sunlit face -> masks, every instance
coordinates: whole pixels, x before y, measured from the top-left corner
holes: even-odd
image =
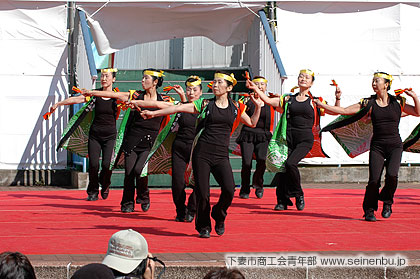
[[[192,102],[200,98],[202,94],[202,88],[201,90],[200,86],[187,86],[186,89],[186,95],[189,102]]]
[[[142,82],[142,86],[144,90],[147,90],[157,86],[158,81],[156,78],[155,81],[151,75],[143,75]]]
[[[232,90],[233,88],[233,86],[232,85],[228,85],[227,81],[225,79],[221,78],[218,77],[213,80],[212,90],[214,95],[219,96],[226,94]]]
[[[387,89],[389,85],[389,83],[384,80],[386,79],[379,77],[374,77],[372,81],[372,87],[376,94],[377,93],[383,91],[387,91]]]
[[[261,82],[257,81],[259,82],[255,82],[255,84],[262,92],[266,92],[267,84],[265,82]],[[257,99],[259,95],[257,94],[255,94],[255,96]]]
[[[101,77],[100,79],[101,85],[103,88],[107,88],[112,87],[112,85],[115,81],[115,77],[113,77],[113,73],[111,72],[103,72],[102,74],[101,72]]]
[[[300,73],[298,77],[298,86],[304,88],[310,88],[312,86],[313,82],[313,78],[310,74],[306,73]]]

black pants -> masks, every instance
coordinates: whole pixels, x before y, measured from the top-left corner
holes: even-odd
[[[150,203],[148,184],[148,177],[140,177],[141,173],[150,150],[151,149],[145,149],[140,151],[134,150],[129,153],[130,154],[125,154],[125,171],[124,184],[123,195],[121,205],[130,205],[134,206],[134,201],[135,189],[137,189],[137,202],[141,204],[145,204]]]
[[[177,216],[181,217],[185,217],[186,208],[190,212],[195,214],[196,210],[196,204],[195,187],[193,187],[193,191],[189,197],[187,206],[185,206],[186,197],[185,184],[185,172],[190,160],[192,144],[192,141],[184,141],[176,139],[173,143],[172,148],[172,193],[173,201],[176,207]]]
[[[253,181],[252,185],[258,190],[263,190],[263,178],[266,167],[265,162],[267,151],[268,145],[268,141],[259,143],[247,142],[241,142],[240,145],[242,158],[241,181],[241,193],[250,194],[250,178],[252,166],[253,153],[256,155],[256,168],[253,177]]]
[[[221,193],[218,201],[213,207],[211,211],[211,216],[217,222],[223,222],[227,215],[227,210],[231,204],[234,196],[235,186],[232,170],[229,159],[228,147],[205,143],[206,142],[199,142],[194,149],[192,159],[193,171],[195,182],[197,202],[197,213],[195,221],[195,227],[198,232],[204,229],[211,231],[210,206],[210,187],[209,183],[210,179],[210,174],[211,172],[221,188]]]
[[[288,204],[290,197],[296,197],[304,195],[301,185],[300,173],[298,168],[298,164],[308,153],[312,147],[309,143],[305,142],[297,144],[294,149],[289,148],[289,152],[288,157],[285,163],[285,173],[277,173],[274,180],[278,181],[277,187],[276,189],[277,203]]]
[[[88,142],[89,165],[88,169],[89,175],[89,183],[87,189],[87,194],[90,195],[99,194],[99,182],[103,189],[108,188],[111,183],[111,178],[112,172],[109,168],[115,142],[115,139],[101,141],[93,137],[89,137]],[[99,169],[99,159],[102,151],[102,155],[101,170],[98,177]]]
[[[363,204],[364,211],[371,209],[378,210],[378,201],[380,200],[388,204],[393,204],[393,198],[397,188],[398,180],[398,173],[401,161],[402,153],[403,150],[401,144],[371,144],[371,147],[369,155],[369,181],[365,193]],[[386,167],[385,184],[381,191],[379,192],[381,185],[381,178],[384,167]]]

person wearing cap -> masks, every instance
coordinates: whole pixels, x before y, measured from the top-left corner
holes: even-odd
[[[372,88],[375,94],[368,98],[364,98],[358,103],[345,107],[330,106],[319,102],[316,104],[327,111],[344,115],[355,115],[359,120],[364,115],[370,115],[373,129],[373,134],[370,140],[369,165],[369,180],[365,192],[363,203],[364,217],[366,221],[376,221],[375,211],[378,211],[378,200],[383,201],[382,218],[388,218],[391,216],[392,210],[393,198],[397,188],[398,180],[398,174],[403,148],[402,142],[399,133],[399,124],[402,113],[409,115],[420,116],[420,103],[415,92],[409,89],[405,89],[404,93],[411,97],[414,102],[414,106],[405,103],[405,98],[401,96],[394,96],[388,93],[391,87],[393,79],[392,75],[382,72],[376,72],[373,77],[372,84]],[[385,165],[386,168],[385,184],[380,192],[381,177]],[[336,123],[336,129],[349,124],[352,119],[348,118],[344,124]]]
[[[89,160],[88,166],[89,182],[87,189],[87,201],[94,201],[98,200],[99,190],[99,184],[101,184],[101,195],[104,200],[108,198],[112,172],[110,168],[111,159],[115,143],[117,131],[116,126],[116,121],[119,115],[119,109],[115,99],[103,97],[102,98],[96,97],[91,98],[83,95],[78,95],[66,99],[52,105],[50,109],[51,113],[55,111],[59,106],[86,103],[86,105],[69,121],[69,125],[65,130],[59,143],[58,148],[64,146],[71,150],[75,149],[76,153],[82,152],[82,155],[88,156]],[[102,87],[96,90],[101,92],[105,92],[111,95],[116,94],[113,85],[116,79],[116,75],[117,69],[113,68],[101,69],[101,75],[100,80]],[[88,136],[87,147],[87,154],[83,153],[83,137],[77,136],[85,131],[83,129],[87,129]],[[101,170],[99,173],[99,160],[102,152]],[[94,114],[90,118],[88,114]],[[71,147],[72,142],[75,146]]]
[[[263,180],[265,169],[266,169],[265,162],[269,140],[271,139],[274,119],[274,108],[270,105],[265,106],[263,101],[255,94],[255,100],[261,104],[261,112],[256,127],[252,128],[247,126],[242,127],[241,131],[236,141],[239,145],[242,159],[241,180],[241,188],[239,193],[239,197],[245,199],[249,199],[250,189],[250,180],[253,156],[255,156],[256,162],[256,168],[253,175],[252,184],[255,189],[255,194],[258,199],[262,198],[264,190],[263,187]],[[262,92],[266,93],[267,81],[263,76],[255,76],[252,80],[255,84]],[[246,112],[250,117],[253,114],[255,107],[249,97],[245,97],[242,101],[247,107]]]
[[[121,203],[121,211],[125,213],[129,213],[134,211],[135,203],[141,204],[141,209],[145,212],[149,210],[150,206],[150,201],[147,176],[140,176],[150,150],[160,130],[166,123],[167,118],[159,117],[150,120],[146,120],[142,118],[137,110],[129,108],[122,121],[122,126],[119,131],[118,138],[123,138],[117,142],[114,151],[115,157],[111,162],[111,168],[123,160],[125,172],[123,195]],[[115,94],[111,94],[101,91],[82,90],[84,95],[91,96],[111,97],[117,99],[122,102],[127,102],[139,99],[144,106],[150,106],[150,110],[158,109],[154,106],[166,107],[165,102],[155,102],[164,100],[161,94],[156,90],[163,85],[164,72],[154,69],[147,69],[143,71],[142,86],[145,91],[139,91],[131,90],[128,92],[119,92]],[[137,188],[137,196],[135,200],[135,191]]]
[[[314,102],[318,98],[311,95],[310,90],[315,79],[314,72],[308,69],[302,69],[298,76],[298,84],[299,92],[295,94],[286,94],[281,96],[269,98],[255,83],[249,80],[247,82],[247,87],[251,89],[258,94],[261,99],[267,104],[273,107],[283,115],[276,128],[276,132],[285,132],[286,143],[285,144],[287,149],[283,156],[285,159],[282,166],[278,168],[278,172],[273,180],[278,182],[276,189],[277,203],[273,209],[279,211],[286,210],[288,206],[293,204],[290,198],[295,197],[295,203],[297,210],[303,210],[305,206],[303,189],[302,188],[298,164],[305,156],[316,157],[326,157],[320,146],[320,139],[317,134],[320,129],[320,116],[323,115],[323,111],[317,108]],[[336,99],[340,99],[341,92],[336,89]],[[282,129],[283,125],[287,128]],[[314,144],[315,140],[318,144]],[[270,154],[270,146],[268,151]]]
[[[231,134],[241,122],[251,127],[255,127],[259,117],[261,107],[259,103],[256,103],[256,108],[254,113],[251,117],[244,113],[246,107],[241,103],[233,101],[230,97],[230,93],[237,82],[233,74],[218,71],[215,73],[212,88],[213,93],[215,97],[211,99],[198,99],[191,103],[178,105],[155,111],[142,111],[142,115],[147,119],[180,112],[193,113],[198,113],[197,137],[193,148],[192,159],[192,166],[196,190],[197,206],[197,210],[195,222],[195,227],[198,232],[200,237],[209,239],[211,230],[211,222],[210,215],[215,221],[215,230],[218,235],[223,235],[225,231],[225,220],[227,215],[227,211],[232,202],[234,194],[235,186],[232,170],[229,159],[229,151],[228,147]],[[211,210],[210,206],[210,174],[211,172],[221,187],[221,193],[218,201]],[[255,99],[252,95],[251,99],[255,101]]]
[[[106,255],[103,260],[102,263],[110,268],[116,278],[124,278],[127,276],[136,278],[153,279],[155,271],[155,265],[154,261],[150,260],[153,256],[148,250],[148,245],[146,239],[139,233],[131,229],[123,230],[117,232],[112,235],[108,243],[108,247]]]

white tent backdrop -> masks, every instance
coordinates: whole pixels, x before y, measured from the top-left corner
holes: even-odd
[[[13,1],[0,1],[0,82],[2,86],[0,96],[0,169],[31,169],[64,168],[66,164],[66,152],[55,152],[56,143],[61,134],[64,123],[52,120],[46,121],[42,118],[43,113],[47,112],[51,104],[66,94],[67,88],[66,72],[67,68],[67,51],[66,10],[64,4],[43,3],[38,1],[36,3]],[[53,117],[63,121],[67,119],[58,111]]]
[[[66,167],[66,152],[62,150],[56,153],[56,147],[68,118],[68,109],[62,106],[54,113],[49,121],[43,120],[42,116],[52,104],[68,97],[67,63],[67,1],[0,1],[0,80],[2,87],[0,98],[0,169],[57,169]],[[207,1],[168,2],[158,1],[120,1],[116,0],[109,3],[93,17],[104,29],[94,29],[106,34],[104,43],[96,41],[98,48],[102,47],[102,53],[109,53],[115,50],[139,43],[171,38],[198,35],[206,36],[221,44],[229,45],[247,41],[246,34],[255,16],[251,10],[256,11],[265,5],[265,1],[221,1],[217,2]],[[75,3],[91,14],[103,5],[104,1],[85,1]]]
[[[412,87],[420,93],[419,65],[420,29],[420,10],[417,3],[413,4],[358,2],[293,2],[277,2],[278,32],[278,49],[290,78],[284,83],[287,90],[295,85],[298,71],[302,68],[310,68],[316,72],[316,81],[312,91],[316,95],[321,95],[330,102],[334,101],[333,88],[329,86],[331,78],[335,78],[343,90],[342,105],[349,105],[373,93],[370,86],[373,72],[377,70],[385,71],[395,76],[393,88]],[[65,168],[67,155],[62,151],[56,152],[55,148],[67,120],[67,109],[61,109],[53,114],[53,119],[44,122],[41,115],[49,109],[51,104],[67,97],[67,57],[66,2],[24,1],[0,1],[0,80],[2,87],[0,98],[0,169],[26,169]],[[221,44],[232,44],[244,41],[247,27],[255,16],[244,5],[255,11],[262,7],[264,1],[230,1],[216,2],[208,1],[180,2],[142,1],[112,1],[92,18],[100,24],[106,37],[103,53],[142,42],[186,36],[201,35],[209,37]],[[334,140],[325,136],[323,146],[332,159],[314,159],[307,162],[326,163],[354,163],[367,162],[366,154],[354,159],[349,159]],[[406,117],[400,126],[403,140],[420,120],[412,117]],[[89,13],[96,11],[104,2],[86,1],[77,4]],[[403,162],[419,162],[419,156],[407,153],[403,156]],[[323,126],[335,117],[325,117],[322,121]],[[189,16],[196,16],[193,21],[188,21]]]
[[[232,45],[246,42],[248,31],[255,17],[254,13],[261,9],[265,6],[265,2],[257,3],[240,3],[236,1],[228,1],[176,2],[130,2],[112,1],[95,13],[104,3],[82,3],[77,6],[88,14],[88,20],[97,49],[100,55],[109,54],[121,49],[137,44],[167,39],[197,36],[204,36],[221,45]]]
[[[420,97],[420,28],[420,9],[417,4],[354,2],[277,2],[277,46],[289,78],[284,82],[285,92],[297,84],[297,75],[300,69],[309,68],[315,72],[316,78],[314,85],[311,91],[315,96],[321,96],[331,104],[335,102],[334,94],[335,88],[330,85],[332,79],[336,80],[343,92],[341,99],[341,106],[347,106],[357,102],[362,98],[375,94],[370,86],[374,71],[383,71],[393,75],[395,79],[391,89],[412,87]],[[368,153],[350,159],[329,133],[324,133],[323,146],[330,159],[305,159],[306,163],[337,164],[351,164],[368,163]],[[400,134],[403,141],[415,126],[420,122],[420,118],[411,116],[401,119]],[[420,163],[420,155],[404,152],[402,162]],[[322,118],[320,125],[324,126],[333,120],[336,116],[327,116]],[[407,102],[413,104],[412,99],[407,96]]]

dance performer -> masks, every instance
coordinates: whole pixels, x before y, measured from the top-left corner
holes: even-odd
[[[287,145],[287,158],[284,164],[285,172],[278,172],[274,180],[278,182],[276,189],[277,203],[273,210],[286,210],[289,205],[294,205],[289,197],[295,197],[296,201],[296,209],[303,210],[305,206],[304,198],[304,194],[302,189],[298,164],[305,156],[319,157],[325,157],[320,147],[320,143],[314,144],[314,136],[319,130],[319,120],[323,112],[316,107],[314,103],[315,97],[310,93],[310,89],[315,79],[313,71],[305,69],[300,71],[298,78],[299,93],[292,95],[291,94],[270,98],[251,81],[247,81],[247,85],[250,89],[254,90],[265,103],[272,106],[284,116],[279,123],[277,129],[285,122],[287,123],[286,133]],[[340,100],[341,93],[338,88],[336,91],[336,102]]]
[[[187,206],[185,206],[186,197],[185,186],[191,183],[191,164],[190,164],[192,144],[195,137],[197,114],[184,113],[180,112],[171,116],[170,121],[159,134],[147,158],[145,167],[142,172],[142,176],[153,174],[172,174],[172,195],[174,203],[176,207],[176,216],[175,221],[180,222],[192,222],[196,211],[195,187],[193,187],[193,191],[189,197]],[[174,89],[178,93],[183,103],[191,102],[200,98],[202,94],[202,90],[201,79],[197,76],[191,76],[185,81],[187,96],[185,98],[185,93],[182,87],[178,85],[170,86],[163,89],[170,90]],[[131,101],[134,105],[137,101]]]
[[[101,195],[104,200],[108,198],[112,172],[109,168],[117,134],[116,123],[119,113],[116,100],[109,98],[99,98],[95,97],[91,98],[81,95],[68,98],[51,106],[50,113],[54,112],[59,106],[83,103],[88,101],[88,104],[83,108],[70,120],[68,128],[66,129],[60,142],[59,147],[63,145],[67,147],[76,129],[81,126],[89,127],[87,149],[89,161],[89,165],[88,169],[89,175],[89,183],[87,189],[87,201],[94,201],[98,200],[99,188],[99,184],[101,184]],[[111,68],[101,69],[101,82],[102,88],[96,89],[111,95],[117,94],[113,90],[113,83],[115,82],[117,69]],[[101,171],[98,177],[99,167],[99,159],[102,151]],[[91,118],[86,116],[89,112],[93,112],[93,121],[91,122]],[[87,124],[81,124],[83,120],[87,120]],[[78,141],[77,145],[80,145],[80,141]]]
[[[263,178],[266,167],[265,162],[269,140],[272,138],[272,132],[274,116],[274,108],[270,105],[265,106],[263,101],[255,94],[255,100],[261,104],[261,112],[256,127],[252,128],[247,126],[242,127],[240,134],[236,141],[239,144],[242,158],[241,181],[240,198],[247,199],[249,198],[250,190],[250,180],[253,157],[255,153],[256,164],[256,168],[253,175],[252,184],[255,189],[255,194],[257,198],[262,198],[264,190],[263,187]],[[252,80],[255,84],[262,92],[266,93],[267,81],[263,76],[255,76]],[[255,107],[252,101],[248,98],[244,98],[244,101],[247,107],[246,112],[250,117],[253,114]]]
[[[225,231],[225,219],[227,215],[227,210],[231,204],[234,196],[235,185],[231,166],[229,160],[229,151],[228,151],[230,135],[240,122],[252,127],[255,127],[259,117],[261,108],[259,103],[255,103],[256,107],[254,114],[250,117],[244,112],[245,106],[232,100],[229,95],[233,88],[237,82],[233,75],[223,72],[216,72],[214,78],[212,89],[215,97],[211,99],[199,99],[191,103],[178,105],[155,111],[143,111],[142,114],[147,119],[180,112],[193,113],[199,113],[199,122],[197,128],[198,132],[194,149],[193,147],[192,164],[196,190],[197,204],[197,210],[195,222],[195,227],[198,232],[200,237],[209,239],[211,230],[211,222],[210,215],[216,221],[215,226],[215,230],[218,235],[223,235]],[[213,206],[210,214],[210,174],[211,172],[221,187],[221,193],[217,204]]]
[[[115,160],[118,163],[123,155],[125,172],[123,196],[121,203],[121,211],[125,213],[129,213],[134,211],[134,203],[141,204],[141,209],[145,212],[149,210],[150,206],[150,202],[148,184],[148,176],[140,177],[141,173],[150,150],[158,134],[164,118],[158,117],[148,120],[143,119],[138,111],[129,109],[126,114],[122,122],[118,137],[122,138],[122,143],[117,140],[115,154],[118,154]],[[163,83],[163,71],[159,71],[155,69],[147,69],[143,71],[142,86],[144,91],[119,92],[112,96],[124,102],[132,100],[141,100],[140,104],[153,107],[155,104],[159,104],[161,108],[169,105],[164,102],[155,102],[164,100],[157,90]],[[110,97],[111,95],[101,91],[85,91],[84,94],[88,95]],[[135,190],[137,188],[137,196],[134,202]]]
[[[381,72],[375,72],[372,82],[372,87],[375,93],[369,98],[364,98],[360,102],[344,108],[326,105],[316,101],[318,106],[335,113],[345,115],[352,115],[357,113],[359,119],[364,115],[369,114],[371,119],[373,128],[373,135],[370,142],[369,165],[369,179],[366,189],[363,203],[364,217],[366,221],[376,221],[375,213],[378,209],[378,200],[383,201],[382,218],[388,218],[391,216],[392,210],[393,198],[397,188],[398,180],[398,173],[400,165],[403,148],[402,142],[399,133],[399,124],[402,113],[409,115],[420,116],[420,103],[414,91],[410,90],[403,91],[414,100],[414,106],[405,103],[405,98],[400,96],[396,97],[388,93],[392,83],[393,77],[387,73]],[[385,184],[381,191],[379,191],[384,165],[386,169]],[[347,123],[342,125],[335,123],[336,128],[349,124],[348,117]],[[328,126],[325,130],[330,130]]]
[[[196,133],[195,125],[196,127],[197,114],[192,114],[180,112],[177,121],[179,125],[178,131],[175,139],[172,145],[172,193],[173,201],[176,207],[177,214],[175,220],[179,222],[192,222],[194,218],[196,210],[196,203],[195,186],[189,197],[187,206],[185,206],[186,197],[185,186],[185,180],[184,175],[187,167],[190,162],[192,146]],[[197,76],[190,76],[185,82],[187,97],[189,103],[196,101],[202,96],[202,88],[201,79]],[[174,86],[174,90],[180,95],[184,94],[182,87],[178,86]]]

